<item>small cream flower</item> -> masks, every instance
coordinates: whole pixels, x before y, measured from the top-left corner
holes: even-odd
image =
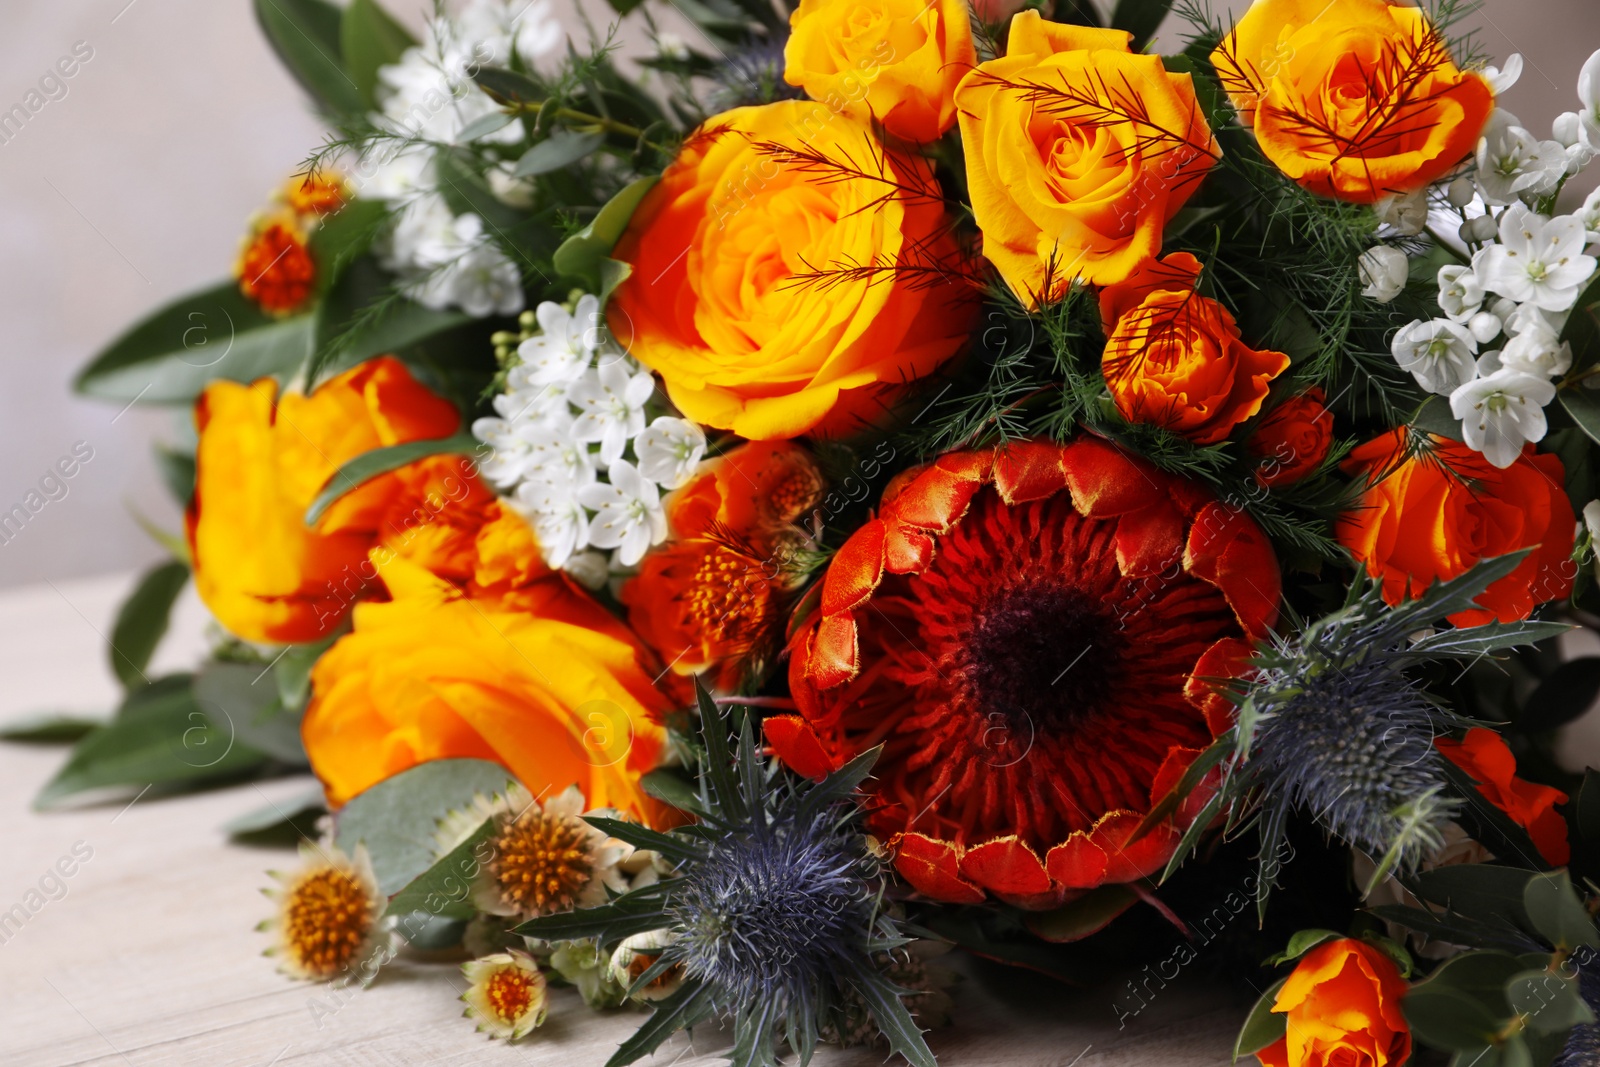
[[[625,990],[646,973],[658,960],[663,949],[672,943],[673,937],[667,930],[653,930],[633,935],[623,940],[613,952],[609,966],[611,978]],[[676,992],[683,982],[683,975],[678,967],[674,966],[652,980],[634,994],[633,999],[645,1001],[660,1000]]]
[[[1364,286],[1362,294],[1380,303],[1390,303],[1403,292],[1407,281],[1409,264],[1406,254],[1401,250],[1388,245],[1376,245],[1361,256],[1358,263],[1359,274]]]
[[[263,889],[263,893],[277,903],[277,914],[257,928],[276,933],[276,942],[264,954],[278,958],[280,969],[294,978],[366,985],[394,952],[393,936],[384,917],[387,899],[379,890],[367,851],[359,845],[351,857],[334,847],[303,842],[300,851],[302,867],[289,873],[267,872],[280,883],[277,889]]]
[[[478,1020],[478,1031],[509,1041],[521,1038],[543,1023],[547,1015],[546,981],[532,957],[516,949],[464,963],[461,968],[470,988],[459,998],[468,1005],[462,1015]]]
[[[510,787],[491,816],[495,823],[484,852],[486,857],[472,886],[473,903],[479,910],[489,914],[530,918],[605,903],[610,893],[622,893],[631,886],[622,864],[633,857],[632,847],[612,839],[583,820],[584,796],[575,784],[541,805],[520,786]]]

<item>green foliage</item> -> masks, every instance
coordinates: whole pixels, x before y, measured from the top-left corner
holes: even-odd
[[[398,61],[405,50],[416,43],[408,31],[398,23],[374,0],[350,0],[341,17],[339,40],[344,66],[367,108],[377,107],[378,68]]]
[[[108,651],[113,672],[126,690],[146,683],[145,671],[155,650],[167,630],[173,606],[189,579],[189,565],[180,561],[168,561],[147,571],[118,611],[109,642]]]
[[[323,112],[330,117],[360,114],[365,103],[360,88],[343,61],[341,43],[341,14],[339,8],[325,0],[255,0],[255,12],[262,29],[280,59]]]
[[[427,457],[450,453],[473,454],[479,449],[479,442],[470,433],[459,433],[445,438],[417,440],[375,449],[357,456],[340,466],[329,478],[309,507],[304,518],[306,525],[314,525],[335,502],[374,478]]]

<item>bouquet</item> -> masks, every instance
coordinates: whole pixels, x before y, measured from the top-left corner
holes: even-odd
[[[1193,2],[1119,0],[1109,25],[1083,0],[681,0],[694,40],[662,30],[641,0],[611,0],[654,46],[626,60],[607,31],[569,42],[542,1],[436,7],[419,40],[371,0],[259,0],[261,28],[332,131],[249,225],[232,280],[160,310],[103,351],[77,379],[86,395],[192,411],[193,433],[159,453],[187,522],[121,611],[110,646],[126,703],[81,739],[40,804],[137,782],[181,788],[310,768],[317,791],[234,824],[236,834],[300,837],[304,861],[273,890],[269,949],[294,978],[364,986],[401,950],[463,959],[466,1012],[491,1038],[536,1041],[547,1013],[632,1008],[641,1023],[609,1063],[630,1064],[685,1027],[727,1026],[740,1067],[808,1061],[820,1044],[871,1045],[929,1067],[959,995],[938,956],[955,950],[1061,978],[1061,996],[1110,995],[1124,1024],[1143,1010],[1151,979],[1122,981],[1117,961],[1154,958],[1254,992],[1235,1052],[1274,1067],[1600,1063],[1600,781],[1561,762],[1559,731],[1600,696],[1600,658],[1564,656],[1561,634],[1597,625],[1600,198],[1567,187],[1600,150],[1600,51],[1547,139],[1500,106],[1522,65],[1492,66],[1453,30],[1463,5],[1259,0],[1229,26]],[[145,675],[175,596],[191,578],[218,625],[211,657],[191,675]],[[1183,39],[1176,55],[1149,49],[1164,21]]]

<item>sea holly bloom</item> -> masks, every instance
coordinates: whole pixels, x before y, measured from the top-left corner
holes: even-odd
[[[1370,204],[1387,196],[1421,189],[1445,176],[1470,155],[1494,106],[1494,93],[1484,76],[1457,68],[1443,40],[1420,9],[1379,0],[1257,0],[1210,56],[1222,84],[1268,158],[1291,179],[1318,195]]]
[[[1128,32],[1046,22],[1037,11],[1025,10],[1012,17],[1005,56],[980,64],[963,78],[956,93],[973,212],[983,235],[983,251],[1016,295],[1030,306],[1058,299],[1076,278],[1099,286],[1123,282],[1143,263],[1158,256],[1165,226],[1191,196],[1220,153],[1188,74],[1168,73],[1158,56],[1131,53]]]
[[[1558,789],[1525,780],[1516,775],[1516,761],[1504,738],[1494,730],[1474,726],[1459,740],[1441,737],[1435,740],[1435,746],[1442,755],[1474,779],[1478,790],[1489,802],[1526,830],[1546,863],[1552,866],[1564,866],[1571,857],[1566,819],[1554,808],[1568,801],[1567,795]]]
[[[270,315],[285,316],[301,310],[309,302],[317,277],[317,268],[308,246],[306,232],[291,214],[262,222],[247,239],[236,262],[234,271],[242,293]]]
[[[620,549],[619,562],[628,567],[642,559],[649,547],[664,540],[667,534],[667,523],[656,484],[642,476],[631,462],[619,459],[612,464],[608,473],[610,483],[595,483],[580,488],[575,495],[577,502],[596,512],[588,531],[588,542],[600,549]]]
[[[1488,246],[1474,258],[1474,268],[1484,289],[1520,303],[1530,302],[1547,311],[1559,312],[1571,309],[1581,289],[1596,271],[1597,259],[1583,253],[1588,240],[1584,222],[1572,215],[1546,219],[1520,203],[1510,206],[1499,221],[1499,243]]]
[[[841,546],[824,579],[818,607],[792,639],[790,683],[800,713],[767,718],[767,739],[789,767],[816,777],[874,745],[884,745],[869,785],[868,827],[888,844],[898,870],[920,893],[945,902],[978,903],[992,895],[1020,907],[1049,908],[1101,884],[1133,882],[1163,868],[1208,790],[1198,789],[1146,837],[1129,840],[1146,813],[1169,794],[1196,755],[1232,723],[1231,707],[1211,683],[1244,672],[1254,641],[1265,637],[1276,617],[1281,579],[1271,545],[1252,521],[1185,481],[1165,475],[1098,439],[1086,436],[1067,445],[1028,441],[994,451],[948,454],[899,483],[880,511]]]
[[[388,899],[380,892],[364,845],[348,856],[334,846],[306,841],[300,847],[301,868],[289,873],[271,872],[279,887],[262,891],[277,903],[277,914],[257,928],[275,933],[275,944],[265,953],[276,958],[285,974],[301,979],[367,984],[393,953],[393,938],[383,918]]]
[[[1463,324],[1447,319],[1436,319],[1428,321],[1416,321],[1397,331],[1391,342],[1391,351],[1401,368],[1411,373],[1424,389],[1437,394],[1448,395],[1475,378],[1477,371],[1476,364],[1477,340]]]
[[[1287,1016],[1286,1036],[1256,1053],[1263,1067],[1402,1067],[1411,1056],[1412,1038],[1401,1004],[1409,986],[1395,962],[1380,949],[1366,942],[1345,938],[1324,943],[1311,950],[1299,962],[1276,997],[1271,1011]]]
[[[509,1041],[521,1038],[543,1023],[547,1013],[546,980],[533,958],[524,952],[511,950],[464,963],[461,970],[469,985],[460,998],[467,1006],[463,1014],[468,1018],[477,1020],[479,1032]]]
[[[1535,376],[1516,368],[1506,367],[1459,387],[1450,397],[1451,413],[1463,422],[1463,437],[1468,445],[1482,453],[1489,462],[1502,470],[1519,460],[1525,442],[1536,443],[1544,438],[1547,426],[1543,408],[1555,398],[1555,387],[1547,378]]]
[[[966,0],[877,0],[865,4],[850,0],[802,0],[790,16],[790,34],[784,49],[784,80],[838,111],[857,101],[894,137],[913,142],[933,142],[956,123],[953,89],[976,61]]]
[[[1448,620],[1459,627],[1496,620],[1508,622],[1526,618],[1537,604],[1569,595],[1572,585],[1571,555],[1576,521],[1564,488],[1566,472],[1558,456],[1537,453],[1527,444],[1513,463],[1501,470],[1465,444],[1434,436],[1411,442],[1403,427],[1359,446],[1342,465],[1347,474],[1367,478],[1367,486],[1357,506],[1340,517],[1335,529],[1338,538],[1373,577],[1382,580],[1384,600],[1392,605],[1419,597],[1432,583],[1457,577],[1481,561],[1529,547],[1533,549],[1511,574],[1497,581],[1475,600],[1481,609],[1456,613]]]

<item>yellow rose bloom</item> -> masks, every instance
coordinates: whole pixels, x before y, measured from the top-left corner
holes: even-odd
[[[861,101],[891,135],[913,142],[932,142],[955,125],[954,87],[976,61],[966,0],[802,0],[790,17],[791,35],[785,47],[785,80],[836,111]]]
[[[1123,282],[1160,251],[1165,224],[1185,203],[1220,153],[1187,75],[1167,73],[1159,56],[1130,53],[1129,33],[1044,22],[1036,11],[1022,11],[1012,19],[1006,56],[980,65],[963,79],[956,92],[972,207],[983,236],[983,251],[1015,293],[1030,305],[1058,298],[1075,278],[1103,286]]]
[[[891,394],[909,381],[926,376],[965,347],[976,307],[976,291],[962,276],[962,264],[929,161],[887,150],[862,119],[815,102],[791,101],[724,112],[695,132],[641,204],[613,255],[633,267],[607,308],[610,331],[642,363],[659,373],[674,404],[690,419],[756,440],[845,432],[880,418]]]

